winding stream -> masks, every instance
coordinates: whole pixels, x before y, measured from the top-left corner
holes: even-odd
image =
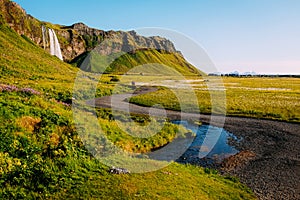
[[[235,154],[239,152],[237,149],[229,144],[229,140],[234,140],[239,141],[239,139],[234,135],[221,128],[216,127],[207,125],[198,126],[193,124],[186,121],[173,121],[172,123],[176,124],[180,124],[191,131],[197,135],[194,140],[187,150],[177,161],[181,163],[192,163],[200,165],[205,167],[212,166],[216,164],[221,163],[223,159]],[[206,143],[210,144],[210,140],[215,140],[213,131],[221,133],[216,143],[212,142],[216,144],[212,147],[205,146],[204,141],[206,139]]]
[[[187,124],[188,128],[198,133],[196,139],[189,143],[188,150],[184,152],[176,162],[194,164],[206,167],[215,166],[223,156],[227,156],[238,152],[234,147],[228,145],[228,141],[238,139],[225,130],[221,130],[221,136],[212,150],[206,157],[200,158],[199,155],[200,149],[197,144],[201,144],[201,135],[206,134],[205,129],[215,128],[211,126],[225,127],[225,129],[235,134],[239,138],[243,138],[243,141],[238,140],[238,148],[242,151],[248,151],[250,150],[256,154],[252,161],[243,163],[239,170],[230,171],[230,174],[238,177],[242,182],[250,187],[260,199],[266,199],[265,197],[272,199],[280,198],[284,196],[287,199],[300,199],[300,193],[299,189],[300,181],[299,177],[300,167],[299,155],[300,149],[299,143],[300,139],[300,123],[290,123],[268,120],[257,119],[241,117],[232,117],[226,116],[226,123],[218,123],[219,120],[211,121],[212,115],[202,115],[194,113],[179,113],[175,111],[166,110],[168,118],[172,120],[182,119],[176,123],[181,123],[185,124],[184,120],[194,119],[213,126],[204,125],[199,128],[191,126]],[[129,98],[126,96],[118,95],[116,104],[112,104],[111,97],[103,97],[85,102],[89,105],[94,107],[109,108],[124,111],[130,110],[132,113],[149,114],[149,108],[144,107],[127,103],[126,108],[124,99]],[[155,114],[162,116],[159,110]],[[213,116],[216,118],[222,118],[222,116]]]
[[[96,107],[112,108],[113,110],[124,111],[128,113],[149,114],[151,108],[151,115],[156,116],[166,116],[175,124],[180,124],[193,132],[197,136],[194,138],[187,138],[178,142],[178,141],[173,144],[169,144],[167,148],[164,147],[164,150],[151,154],[150,152],[149,157],[159,160],[172,160],[177,156],[178,156],[176,161],[182,163],[188,163],[200,165],[206,167],[212,167],[217,164],[222,162],[225,158],[240,152],[228,143],[231,140],[237,140],[237,137],[223,129],[216,126],[220,125],[222,128],[222,116],[207,116],[196,113],[189,113],[145,107],[129,103],[125,100],[136,95],[151,92],[156,90],[156,88],[145,88],[144,90],[140,91],[136,94],[120,94],[98,98],[94,100],[87,101],[87,104]],[[191,119],[204,121],[203,117],[209,121],[214,123],[210,123],[210,125],[204,125],[200,126],[187,122]],[[220,120],[221,124],[217,124]]]

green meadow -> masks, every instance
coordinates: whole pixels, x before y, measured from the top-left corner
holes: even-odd
[[[78,133],[80,126],[75,126],[71,104],[73,93],[73,87],[76,76],[79,69],[63,62],[33,44],[26,38],[18,35],[5,25],[0,25],[0,130],[1,134],[0,149],[0,199],[59,199],[63,198],[76,199],[184,199],[255,199],[252,192],[235,178],[219,175],[216,171],[189,165],[184,165],[173,163],[157,171],[139,174],[115,175],[108,173],[109,167],[96,159],[83,143]],[[147,140],[139,140],[134,137],[129,137],[117,127],[115,119],[111,119],[110,110],[97,110],[98,119],[106,135],[110,139],[120,147],[131,152],[146,152],[161,146],[173,140],[177,131],[181,129],[184,135],[187,130],[166,122],[162,124],[164,128],[157,136],[151,137]],[[115,92],[116,76],[106,75],[99,81],[95,96],[109,95]],[[84,91],[90,89],[87,87],[75,94],[76,97],[89,98],[94,96]],[[146,116],[134,116],[136,123],[147,124],[149,120]],[[131,91],[130,87],[124,87],[116,92]],[[93,111],[88,108],[82,108],[86,114]],[[86,73],[87,79],[92,79],[93,75]],[[154,124],[154,128],[158,125]]]
[[[160,103],[165,109],[176,110],[182,110],[183,107],[188,112],[192,112],[198,109],[201,113],[208,114],[212,113],[219,114],[225,114],[228,116],[239,116],[263,119],[268,119],[291,122],[300,122],[300,78],[257,78],[259,77],[251,78],[252,77],[243,78],[223,77],[218,79],[216,84],[214,84],[214,77],[207,77],[205,82],[204,78],[199,78],[201,82],[197,82],[197,78],[193,77],[186,77],[187,80],[191,80],[191,84],[190,89],[192,89],[195,95],[193,99],[187,97],[183,99],[179,99],[178,96],[189,96],[190,91],[185,88],[171,88],[168,86],[161,87],[158,91],[133,97],[130,100],[131,103],[147,106],[152,106]],[[162,85],[163,81],[153,84]],[[139,77],[130,77],[139,81]],[[154,80],[149,77],[150,84]],[[172,79],[172,77],[165,77],[165,79]],[[179,81],[172,81],[175,85]]]
[[[183,145],[177,145],[176,141],[184,141],[196,135],[181,125],[175,125],[168,119],[141,114],[118,112],[108,108],[94,108],[86,104],[86,100],[123,93],[133,93],[143,86],[157,87],[156,91],[132,97],[126,100],[137,105],[180,111],[253,118],[300,123],[300,78],[258,77],[213,77],[207,76],[186,61],[180,52],[170,52],[163,50],[152,50],[148,48],[104,56],[92,50],[104,39],[104,35],[86,34],[67,26],[56,25],[38,20],[28,15],[20,7],[8,0],[0,0],[0,177],[0,199],[152,199],[182,199],[186,200],[227,199],[241,200],[256,199],[254,192],[235,177],[222,174],[216,170],[189,164],[182,164],[172,161],[153,160],[150,154],[170,144],[175,144],[176,150]],[[38,39],[42,39],[41,25],[55,30],[62,49],[70,47],[75,43],[74,48],[83,48],[85,53],[73,49],[76,57],[64,62],[38,46],[25,35],[32,35]],[[132,173],[120,174],[112,174],[111,170],[113,166],[127,168]],[[18,29],[24,35],[20,35],[10,28],[8,23]],[[117,47],[125,42],[116,40]],[[109,49],[116,44],[109,42]],[[84,58],[90,58],[89,62],[84,63]],[[67,38],[69,34],[74,40]],[[196,122],[199,127],[202,122]]]

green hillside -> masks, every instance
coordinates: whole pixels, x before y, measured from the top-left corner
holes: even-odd
[[[24,36],[22,37],[2,23],[0,30],[0,130],[1,137],[0,144],[0,199],[59,199],[63,198],[80,199],[177,199],[254,199],[252,192],[232,177],[222,177],[212,170],[205,170],[199,167],[176,164],[172,164],[168,167],[158,171],[144,174],[114,175],[107,172],[109,168],[98,161],[85,149],[74,125],[71,108],[72,88],[78,69],[61,61],[55,57],[51,56]],[[97,91],[99,96],[110,94],[114,84],[108,75],[101,80]],[[116,137],[120,133],[109,118],[109,112],[102,112],[98,120]],[[169,124],[168,132],[173,132],[177,130],[177,126]],[[123,59],[131,60],[125,56]],[[158,52],[153,52],[154,56]]]
[[[0,49],[1,53],[0,62],[0,79],[1,83],[10,84],[16,84],[21,86],[32,87],[45,91],[53,89],[62,85],[70,87],[76,75],[77,69],[48,54],[42,49],[34,44],[25,36],[21,37],[8,27],[4,25],[0,25]]]
[[[135,69],[133,68],[144,65],[149,65],[150,69],[147,70],[147,73],[152,74],[164,74],[161,69],[159,65],[163,65],[167,66],[176,71],[180,74],[184,76],[188,76],[199,75],[204,74],[190,64],[183,58],[181,54],[177,53],[171,53],[161,50],[142,50],[144,49],[133,52],[110,56],[114,59],[110,59],[110,57],[100,55],[94,52],[91,53],[90,61],[90,65],[83,65],[81,69],[86,71],[106,73],[114,73],[123,74]],[[79,60],[82,63],[83,59]]]

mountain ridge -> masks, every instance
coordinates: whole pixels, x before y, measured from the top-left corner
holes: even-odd
[[[14,2],[9,0],[0,0],[1,22],[5,22],[20,35],[24,35],[34,42],[35,44],[48,50],[50,45],[43,46],[42,26],[49,28],[54,29],[60,42],[64,61],[68,62],[72,62],[75,58],[79,57],[85,53],[89,52],[106,39],[117,35],[121,40],[117,42],[116,50],[124,50],[127,52],[141,48],[148,48],[160,50],[164,50],[171,53],[180,53],[175,47],[173,43],[169,40],[158,36],[146,37],[138,35],[135,31],[130,31],[126,32],[122,31],[106,31],[89,27],[81,22],[69,26],[61,25],[55,25],[48,22],[44,22],[37,19],[26,13],[26,12],[21,6]],[[108,54],[112,52],[105,52]]]
[[[5,25],[9,27],[19,35],[41,48],[50,54],[50,40],[49,31],[54,32],[57,37],[62,55],[63,61],[78,67],[82,67],[82,70],[100,73],[120,73],[122,74],[138,65],[144,64],[155,63],[163,64],[175,69],[184,75],[201,75],[205,74],[189,63],[180,52],[176,49],[174,44],[168,39],[158,36],[145,37],[137,34],[135,31],[106,31],[89,27],[81,22],[68,26],[55,24],[41,21],[28,14],[20,5],[10,0],[0,0],[0,25]],[[112,63],[108,71],[103,71],[104,67],[107,63],[96,63],[96,67],[90,66],[81,66],[83,61],[87,59],[91,52],[99,54],[95,60],[99,61],[103,60],[103,57],[114,55],[123,55],[123,57]]]

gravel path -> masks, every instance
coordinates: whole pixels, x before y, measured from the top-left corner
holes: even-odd
[[[203,115],[192,113],[182,113],[174,111],[166,111],[159,109],[151,108],[151,115],[166,116],[171,119],[198,119],[204,123],[208,123],[212,125],[221,127],[237,136],[239,138],[244,138],[239,142],[231,141],[232,145],[242,152],[239,155],[233,156],[226,160],[220,165],[219,169],[222,173],[237,176],[241,182],[245,184],[252,189],[259,199],[291,199],[300,200],[300,124],[247,118],[235,117],[228,117]],[[99,98],[86,102],[90,105],[95,105],[96,107],[109,108],[129,112],[143,114],[149,114],[149,108],[127,103],[126,99],[132,96],[155,91],[155,88],[146,88],[134,94],[122,94]]]
[[[300,199],[300,124],[295,124],[265,120],[250,119],[244,118],[227,117],[224,128],[239,137],[243,138],[242,142],[233,144],[238,149],[241,151],[252,151],[256,156],[245,163],[241,163],[241,165],[229,170],[224,169],[225,173],[238,176],[242,182],[251,188],[260,199]]]

